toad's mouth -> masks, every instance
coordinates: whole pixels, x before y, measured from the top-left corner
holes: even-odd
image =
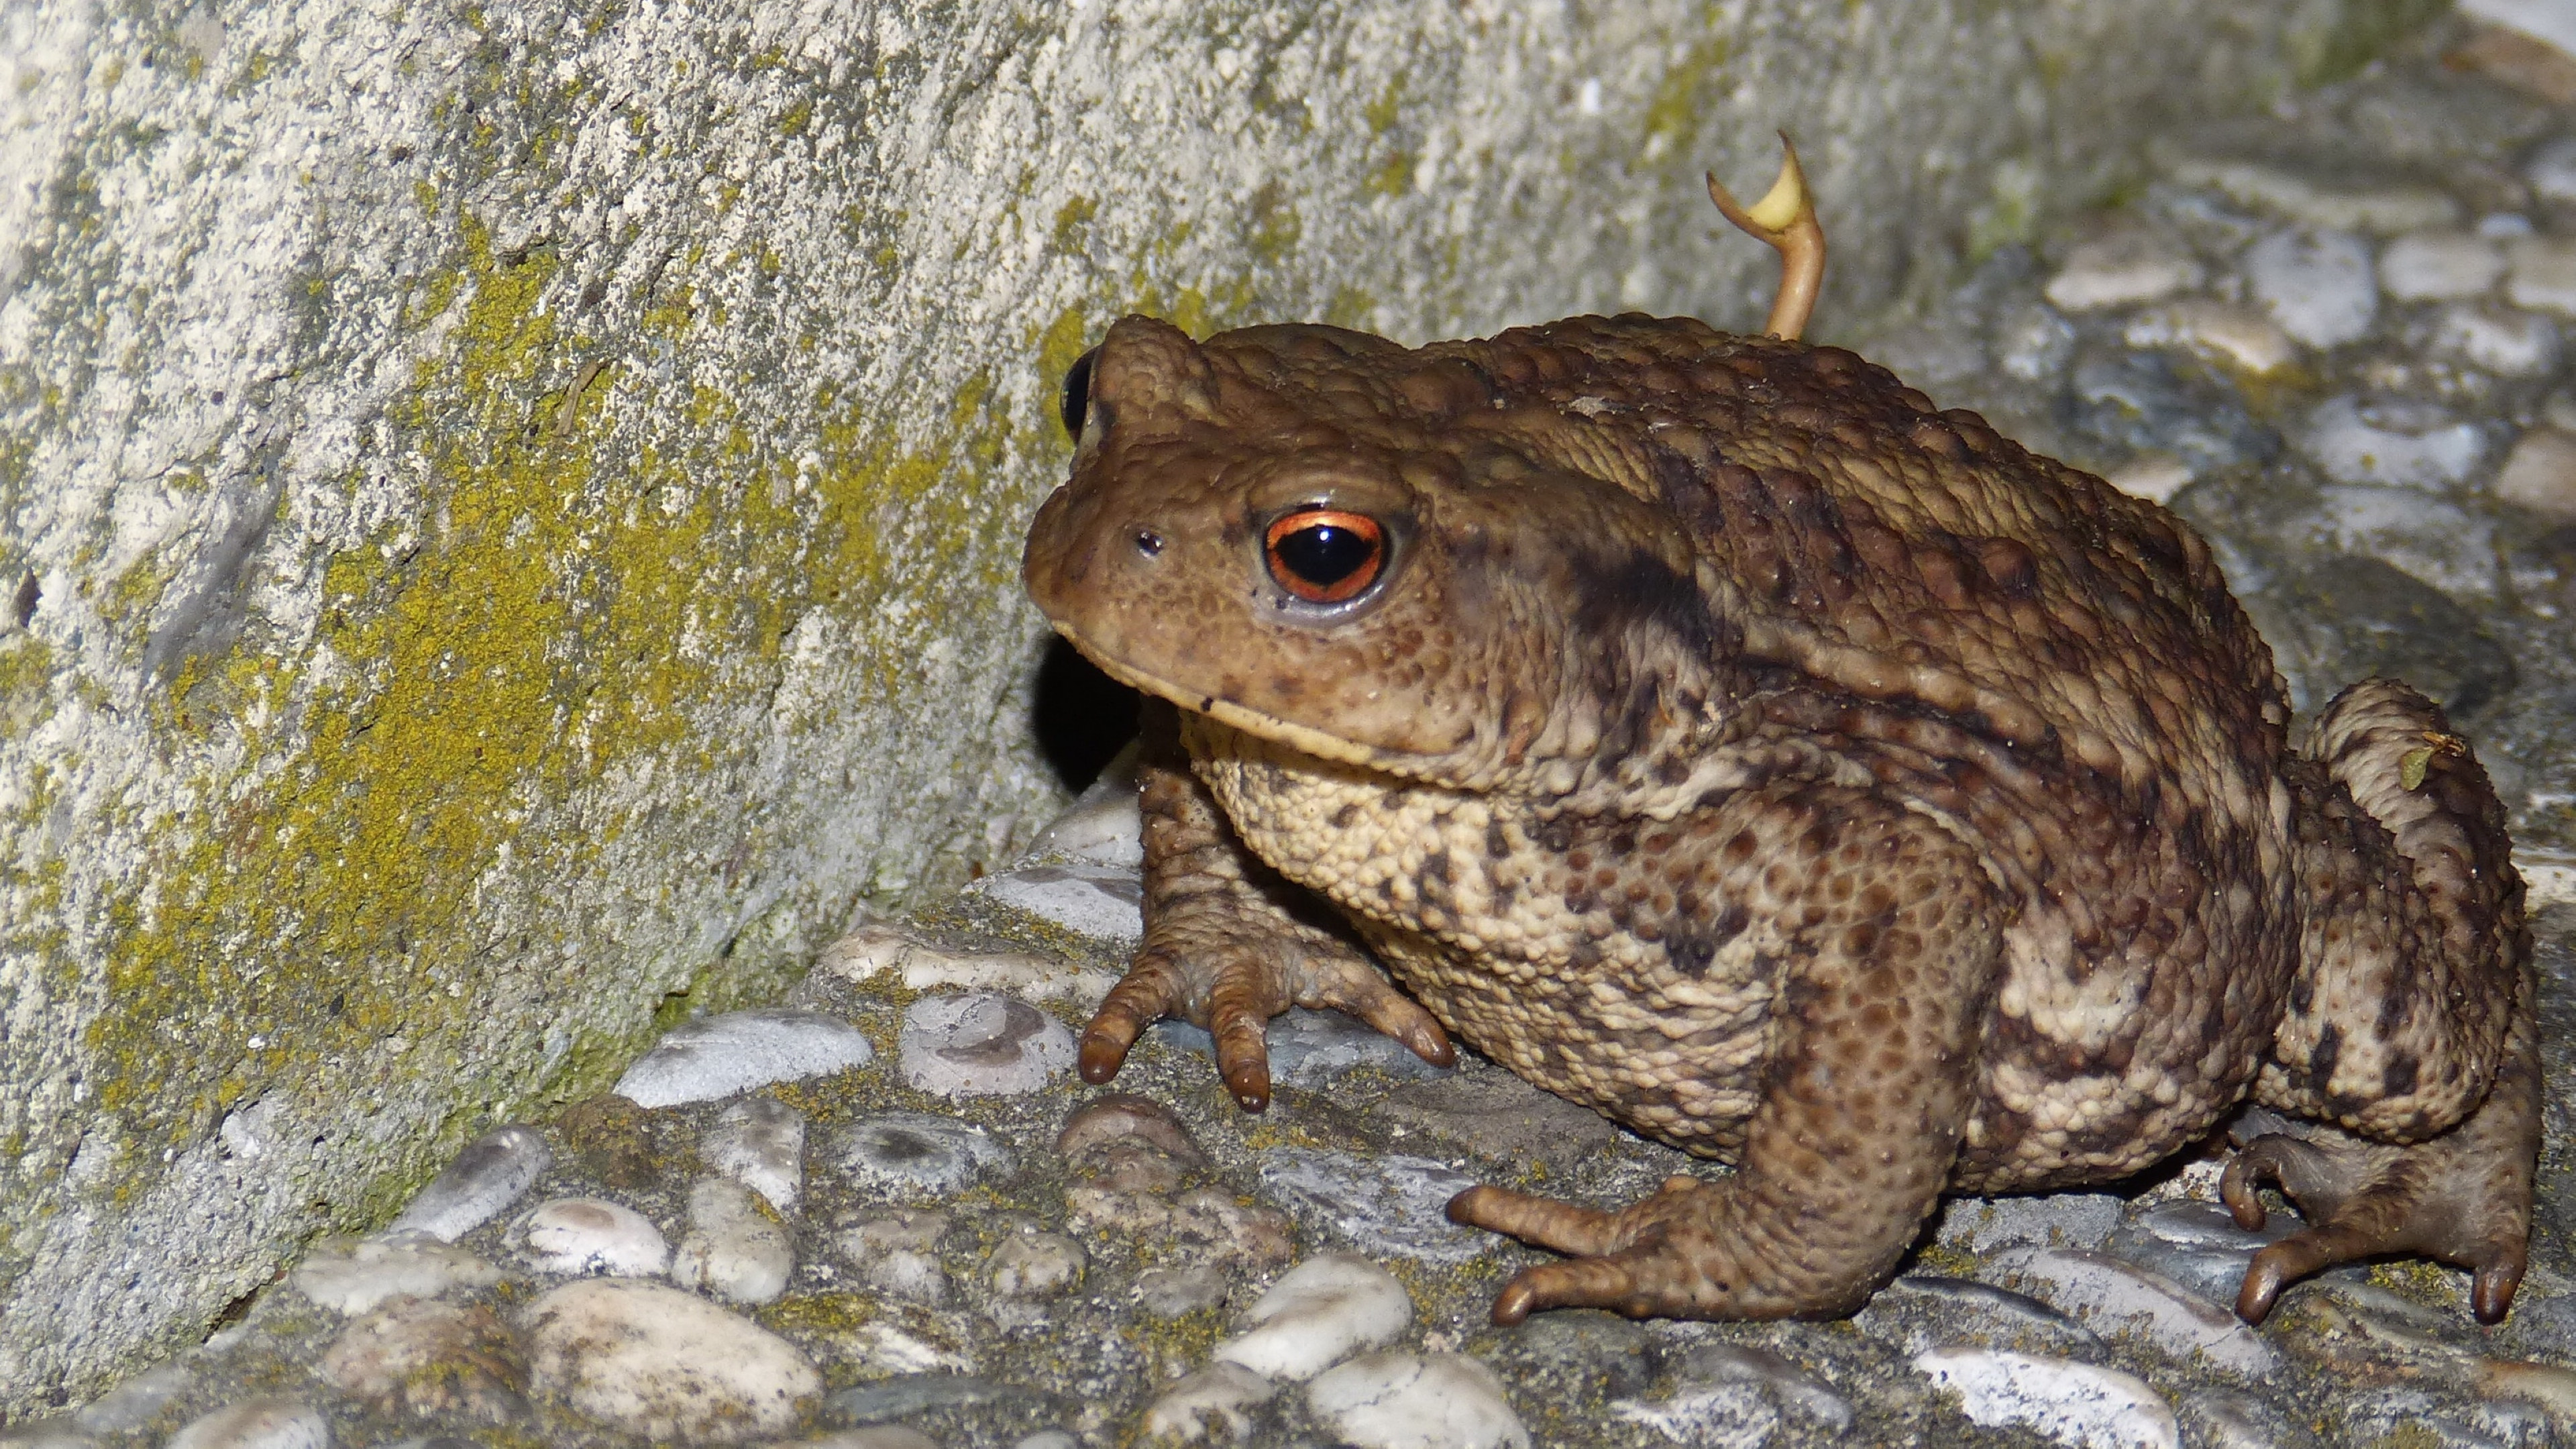
[[[1116,681],[1250,735],[1283,745],[1309,756],[1406,778],[1429,781],[1433,778],[1426,759],[1355,743],[1207,691],[1167,681],[1113,657],[1063,621],[1051,621],[1056,630],[1084,657]]]

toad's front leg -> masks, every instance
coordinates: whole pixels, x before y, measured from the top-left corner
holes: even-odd
[[[1510,1325],[1537,1308],[1592,1305],[1639,1317],[1760,1318],[1831,1316],[1854,1308],[1891,1273],[1943,1190],[1974,1099],[1979,1032],[1997,976],[2001,911],[1969,851],[1929,821],[1854,791],[1818,788],[1729,807],[1760,818],[1712,834],[1700,877],[1710,889],[1697,905],[1713,919],[1758,902],[1781,965],[1766,1092],[1749,1123],[1738,1170],[1720,1181],[1675,1176],[1655,1195],[1615,1213],[1484,1186],[1451,1200],[1450,1217],[1574,1256],[1521,1271],[1495,1300],[1493,1320]],[[1756,838],[1790,847],[1750,853],[1739,842]]]

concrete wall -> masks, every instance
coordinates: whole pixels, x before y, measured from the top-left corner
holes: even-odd
[[[1064,367],[1119,313],[1144,309],[1201,331],[1252,320],[1330,319],[1420,340],[1590,309],[1653,308],[1751,325],[1772,267],[1700,198],[1703,165],[1758,193],[1774,166],[1773,126],[1798,134],[1838,248],[1830,308],[1847,322],[1953,266],[1962,238],[2010,236],[2053,176],[2080,198],[2159,115],[2249,104],[2368,27],[2322,0],[2239,18],[2234,0],[1621,0],[1557,5],[1475,0],[933,0],[529,0],[20,1],[0,9],[0,1412],[57,1403],[194,1336],[315,1233],[372,1225],[470,1132],[598,1088],[656,1023],[776,988],[867,901],[893,905],[1008,855],[1059,797],[1028,740],[1029,677],[1042,632],[1015,585],[1021,529],[1066,456],[1051,398]]]

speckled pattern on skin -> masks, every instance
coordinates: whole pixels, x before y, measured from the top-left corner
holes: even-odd
[[[1148,941],[1085,1038],[1085,1074],[1105,1079],[1144,1024],[1170,1012],[1212,1027],[1227,1083],[1248,1107],[1267,1101],[1259,1022],[1291,1001],[1342,1006],[1437,1057],[1450,1031],[1537,1083],[1738,1170],[1611,1214],[1483,1188],[1452,1204],[1459,1217],[1583,1257],[1523,1272],[1496,1306],[1499,1319],[1562,1303],[1721,1318],[1846,1311],[1886,1277],[1943,1188],[1991,1192],[2117,1179],[2199,1140],[2249,1097],[2317,1121],[2315,1142],[2257,1141],[2230,1173],[2230,1203],[2259,1218],[2252,1183],[2280,1180],[2313,1219],[2251,1272],[2239,1310],[2258,1319],[2289,1277],[2374,1251],[2421,1251],[2477,1268],[2480,1316],[2500,1316],[2521,1271],[2537,1125],[2521,895],[2489,783],[2428,701],[2388,681],[2348,691],[2294,752],[2279,677],[2200,539],[2168,512],[2015,445],[1849,353],[1651,318],[1585,318],[1417,350],[1329,327],[1248,328],[1199,343],[1148,319],[1122,321],[1074,383],[1075,469],[1031,531],[1030,591],[1061,631],[1112,674],[1176,705],[1145,772]],[[1353,946],[1352,932],[1411,995],[1393,991]]]

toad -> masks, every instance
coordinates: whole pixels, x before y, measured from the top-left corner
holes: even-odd
[[[2402,682],[2355,683],[2293,738],[2283,683],[2201,538],[2171,512],[2019,446],[1847,351],[1795,341],[1822,251],[1793,155],[1771,197],[1728,215],[1782,247],[1786,275],[1769,336],[1727,335],[1691,319],[1583,317],[1418,348],[1323,325],[1250,326],[1197,342],[1165,323],[1129,316],[1071,371],[1062,406],[1076,456],[1028,538],[1024,578],[1039,608],[1085,657],[1147,696],[1144,943],[1083,1036],[1082,1075],[1105,1082],[1146,1025],[1176,1015],[1212,1031],[1220,1075],[1246,1110],[1269,1100],[1263,1023],[1292,1003],[1345,1010],[1444,1065],[1459,1040],[1536,1084],[1733,1171],[1678,1177],[1615,1211],[1481,1186],[1450,1203],[1452,1217],[1567,1255],[1518,1272],[1492,1308],[1501,1324],[1554,1305],[1703,1318],[1826,1316],[1851,1311],[1894,1271],[1944,1191],[1992,1195],[2116,1181],[2208,1140],[2250,1102],[2297,1121],[2239,1139],[2221,1194],[2249,1228],[2277,1185],[2306,1225],[2254,1257],[2236,1309],[2259,1322],[2288,1282],[2358,1257],[2413,1253],[2468,1267],[2475,1315],[2501,1319],[2523,1272],[2538,1138],[2538,1071],[2530,949],[2497,795],[2436,706]]]

